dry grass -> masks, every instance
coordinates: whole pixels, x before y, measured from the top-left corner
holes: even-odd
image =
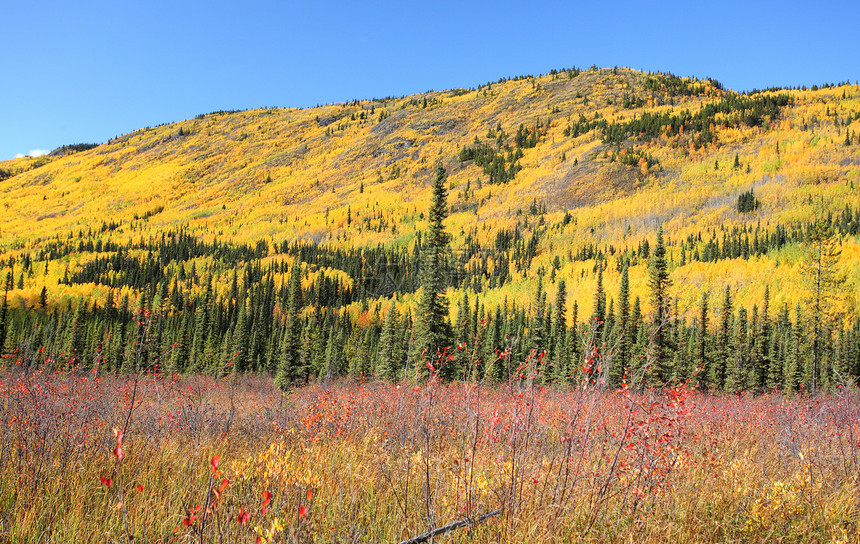
[[[855,388],[822,398],[706,396],[684,388],[638,392],[595,389],[545,389],[528,381],[493,387],[477,384],[338,383],[303,387],[282,396],[265,377],[120,378],[7,368],[0,373],[0,542],[119,542],[134,534],[136,541],[226,542],[396,542],[459,519],[470,519],[500,507],[504,512],[471,529],[474,542],[857,542],[860,536],[860,394]],[[118,458],[113,427],[122,428],[131,413]],[[462,542],[469,529],[460,529],[435,541]]]

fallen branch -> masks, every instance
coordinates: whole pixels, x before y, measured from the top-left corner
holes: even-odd
[[[454,530],[460,528],[469,526],[470,527],[502,513],[502,509],[497,509],[481,515],[474,519],[469,519],[459,520],[429,531],[425,533],[400,542],[399,544],[416,544],[424,542],[434,537]]]

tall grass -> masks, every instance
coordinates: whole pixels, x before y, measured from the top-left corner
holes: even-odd
[[[647,391],[544,388],[528,379],[499,386],[465,383],[364,383],[340,382],[298,388],[283,396],[266,377],[170,377],[156,374],[123,377],[12,367],[0,371],[0,540],[7,542],[109,542],[114,541],[241,542],[397,542],[462,519],[465,525],[435,541],[515,542],[860,542],[860,392],[850,387],[833,396],[789,399],[781,396],[707,396],[683,387]],[[496,509],[501,511],[480,523],[469,523]]]

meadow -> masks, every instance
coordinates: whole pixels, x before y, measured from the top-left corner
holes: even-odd
[[[523,365],[517,379],[493,386],[476,382],[440,383],[433,372],[425,381],[401,383],[340,381],[307,384],[282,393],[267,375],[176,376],[153,373],[119,376],[87,371],[57,371],[46,365],[24,369],[12,356],[0,376],[0,542],[401,542],[457,521],[461,526],[432,540],[442,542],[858,542],[860,533],[860,392],[852,385],[820,397],[772,395],[706,395],[687,385],[657,389],[541,386],[531,366]]]

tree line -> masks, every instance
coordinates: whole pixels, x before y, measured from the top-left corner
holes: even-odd
[[[101,285],[108,292],[102,301],[81,297],[73,305],[48,307],[46,289],[32,307],[8,307],[8,291],[43,257],[86,249],[92,240],[53,240],[39,253],[9,260],[0,313],[0,347],[7,358],[29,364],[49,360],[56,365],[122,373],[156,368],[169,373],[261,372],[270,374],[281,386],[342,376],[398,380],[436,371],[444,379],[480,379],[499,381],[524,378],[527,373],[545,383],[578,384],[586,381],[615,386],[626,383],[659,385],[691,379],[703,389],[718,391],[796,391],[835,387],[860,373],[860,321],[851,313],[838,311],[839,284],[835,272],[839,235],[857,234],[859,213],[849,207],[841,214],[786,228],[738,228],[707,238],[691,236],[671,246],[660,229],[653,244],[645,240],[636,249],[619,252],[593,248],[581,257],[593,259],[597,283],[591,300],[568,303],[567,284],[552,268],[534,271],[536,287],[527,303],[509,299],[490,305],[482,294],[482,286],[503,287],[509,280],[509,265],[538,252],[540,222],[528,238],[520,227],[498,232],[490,259],[470,235],[465,251],[453,252],[444,225],[447,209],[446,171],[437,166],[427,229],[410,250],[391,247],[343,249],[286,241],[271,249],[267,243],[243,245],[200,241],[183,230],[123,244],[93,243],[111,252],[63,274],[67,283]],[[667,247],[681,247],[680,260],[742,257],[761,254],[790,242],[800,243],[808,252],[809,297],[793,307],[772,307],[769,290],[759,305],[741,307],[731,289],[701,293],[696,312],[682,312],[671,296],[670,266],[674,261]],[[636,262],[647,264],[648,303],[630,294],[630,269]],[[602,278],[612,256],[622,278],[617,292],[607,293]],[[418,299],[413,307],[404,301],[411,293]],[[521,272],[529,273],[530,263],[522,262]],[[453,285],[456,300],[447,300]]]

